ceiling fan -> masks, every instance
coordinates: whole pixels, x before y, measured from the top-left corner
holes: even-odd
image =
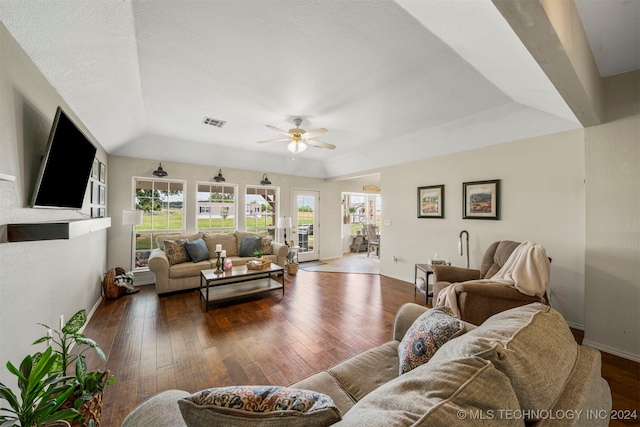
[[[270,125],[265,125],[269,128],[288,137],[286,138],[262,141],[258,141],[258,143],[287,142],[289,143],[287,146],[288,150],[295,154],[299,153],[306,150],[308,144],[316,147],[330,149],[335,149],[335,145],[311,139],[313,138],[328,133],[328,129],[321,128],[308,132],[300,127],[302,120],[300,117],[293,120],[296,128],[289,129],[288,132]]]

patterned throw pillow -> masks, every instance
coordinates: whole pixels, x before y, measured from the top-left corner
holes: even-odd
[[[165,253],[168,259],[170,265],[173,265],[190,261],[190,257],[187,251],[184,246],[184,243],[188,241],[185,239],[178,240],[164,240],[165,249]]]
[[[399,365],[399,374],[401,375],[423,364],[428,362],[438,349],[449,340],[457,335],[461,334],[464,328],[464,323],[458,319],[453,318],[450,314],[450,310],[445,307],[438,307],[433,309],[428,310],[416,319],[403,338],[398,347]]]
[[[201,391],[178,401],[181,412],[187,426],[217,425],[232,426],[252,426],[273,425],[268,422],[275,422],[279,426],[328,426],[340,420],[342,416],[329,395],[306,390],[275,386],[232,386],[228,387],[214,388]]]
[[[261,244],[261,249],[264,255],[272,255],[273,253],[272,241],[272,237],[262,237]]]

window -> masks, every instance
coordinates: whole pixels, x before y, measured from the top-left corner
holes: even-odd
[[[197,206],[196,210],[197,214],[196,222],[198,231],[210,231],[218,233],[233,233],[236,229],[237,195],[237,185],[202,182],[198,182],[196,200]]]
[[[279,188],[270,186],[247,186],[245,197],[245,227],[246,231],[256,232],[267,231],[269,235],[275,238],[275,232],[276,220],[279,209],[278,203],[279,199]]]
[[[350,194],[348,198],[348,203],[347,207],[349,215],[349,220],[351,225],[350,230],[351,234],[357,234],[358,231],[362,231],[367,222],[366,215],[366,196],[362,195]]]
[[[182,181],[164,180],[144,178],[134,178],[134,197],[135,209],[143,212],[142,225],[135,225],[135,268],[147,267],[151,250],[157,247],[155,237],[160,234],[173,234],[180,235],[185,233],[184,198],[186,183]]]

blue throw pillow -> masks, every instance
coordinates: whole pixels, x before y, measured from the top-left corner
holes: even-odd
[[[193,262],[198,262],[208,260],[210,259],[210,255],[207,247],[203,239],[197,239],[190,242],[185,242],[184,246],[187,251]]]
[[[261,250],[262,242],[261,237],[243,237],[241,243],[239,253],[239,257],[253,257],[256,250]]]

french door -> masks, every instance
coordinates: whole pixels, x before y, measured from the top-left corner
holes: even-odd
[[[296,243],[300,248],[298,258],[300,262],[315,260],[319,260],[319,211],[320,195],[319,191],[311,190],[292,190],[292,200],[293,236]]]

